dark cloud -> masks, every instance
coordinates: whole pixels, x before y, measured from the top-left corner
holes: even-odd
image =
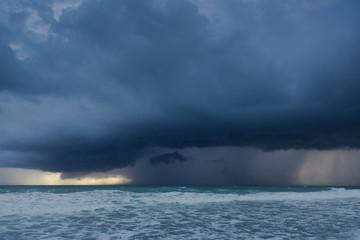
[[[264,152],[258,149],[243,147],[210,147],[208,148],[184,148],[180,153],[190,157],[185,161],[174,161],[170,164],[151,165],[148,157],[151,153],[139,158],[134,165],[105,172],[91,173],[87,171],[79,172],[66,172],[61,175],[62,179],[87,177],[94,178],[112,177],[121,175],[132,179],[131,184],[168,184],[184,185],[188,184],[195,185],[209,184],[222,185],[232,185],[236,184],[245,185],[285,185],[309,185],[353,185],[358,186],[360,182],[358,171],[360,166],[360,150],[332,150],[328,151],[308,150],[280,150],[269,152]],[[33,182],[34,177],[28,176],[24,170],[18,172],[11,169],[0,169],[0,183],[5,184],[24,184],[28,178]],[[171,152],[171,149],[155,148],[156,153]],[[42,177],[41,172],[33,172],[35,176]],[[12,158],[9,153],[7,159]]]
[[[26,76],[26,72],[25,71],[18,62],[15,57],[15,55],[11,48],[6,44],[0,42],[0,53],[1,51],[0,59],[0,63],[2,70],[0,73],[0,80],[1,78],[0,87],[0,91],[7,90],[11,91],[15,91],[23,86],[20,85],[27,85],[25,80]]]
[[[360,177],[357,173],[360,166],[359,158],[360,154],[359,150],[328,150],[324,151],[312,150],[280,150],[269,152],[264,152],[258,149],[243,147],[211,147],[207,148],[185,148],[180,152],[190,157],[185,162],[174,162],[171,164],[163,164],[152,167],[147,158],[143,158],[137,161],[135,166],[117,170],[121,175],[125,175],[134,180],[132,184],[167,184],[184,185],[189,184],[200,185],[204,184],[227,185],[239,184],[240,185],[282,185],[286,184],[291,185],[306,185],[310,184],[319,185],[353,185],[358,186],[360,182]],[[162,151],[169,151],[169,148]]]
[[[153,157],[149,160],[150,164],[154,165],[163,164],[168,164],[173,163],[177,161],[181,162],[186,160],[186,157],[180,154],[176,151],[175,152],[158,155]]]
[[[130,165],[156,147],[179,149],[191,147],[247,146],[268,151],[283,149],[344,149],[360,147],[360,69],[360,28],[359,1],[239,1],[91,1],[68,2],[48,1],[4,1],[0,5],[0,150],[12,155],[11,160],[0,158],[0,167],[21,167],[63,172],[65,177],[77,173],[105,171]],[[161,159],[181,159],[164,154]]]

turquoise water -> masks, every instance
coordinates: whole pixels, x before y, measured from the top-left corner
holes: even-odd
[[[8,240],[13,239],[360,239],[360,188],[306,187],[236,187],[222,186],[194,187],[172,186],[29,186],[0,186],[0,239]]]

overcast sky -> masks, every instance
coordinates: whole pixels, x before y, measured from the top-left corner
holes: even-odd
[[[360,184],[360,178],[353,172],[360,170],[360,0],[279,1],[253,0],[172,0],[136,1],[130,0],[26,1],[0,0],[0,163],[1,171],[14,173],[0,176],[0,183],[26,182],[25,169],[39,170],[39,174],[52,172],[61,179],[104,178],[123,176],[134,183],[151,184]]]

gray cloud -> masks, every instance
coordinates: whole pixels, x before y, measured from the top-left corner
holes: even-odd
[[[360,183],[360,177],[357,173],[360,168],[360,154],[359,150],[328,150],[324,151],[312,150],[278,150],[270,152],[264,152],[258,149],[243,147],[211,147],[207,148],[185,148],[180,152],[187,156],[192,156],[183,162],[174,162],[171,164],[163,164],[153,167],[146,157],[139,159],[133,166],[114,171],[133,179],[133,184],[169,184],[184,185],[189,184],[200,185],[204,184],[227,185],[280,185],[353,185],[358,186]],[[163,151],[168,151],[171,149],[163,149]]]
[[[168,164],[173,163],[177,161],[182,162],[182,161],[186,161],[186,157],[180,154],[176,151],[175,152],[158,155],[157,155],[153,157],[149,160],[150,164],[154,165],[163,164]]]
[[[56,1],[0,1],[0,134],[0,150],[11,154],[11,161],[1,156],[0,167],[20,167],[63,172],[65,177],[78,173],[105,171],[130,165],[156,147],[179,149],[192,147],[247,146],[268,151],[284,149],[339,149],[360,148],[360,95],[360,39],[359,16],[360,3],[356,1],[275,1],[270,3],[266,1],[100,1],[90,0],[62,5]]]

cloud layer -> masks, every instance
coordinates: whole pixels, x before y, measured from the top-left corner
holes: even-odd
[[[360,1],[237,1],[102,1],[3,1],[0,7],[0,166],[36,169],[63,173],[104,171],[133,165],[137,159],[149,154],[155,146],[176,149],[193,147],[246,146],[268,151],[287,149],[337,149],[360,148],[360,26]],[[163,154],[178,160],[173,151]]]

